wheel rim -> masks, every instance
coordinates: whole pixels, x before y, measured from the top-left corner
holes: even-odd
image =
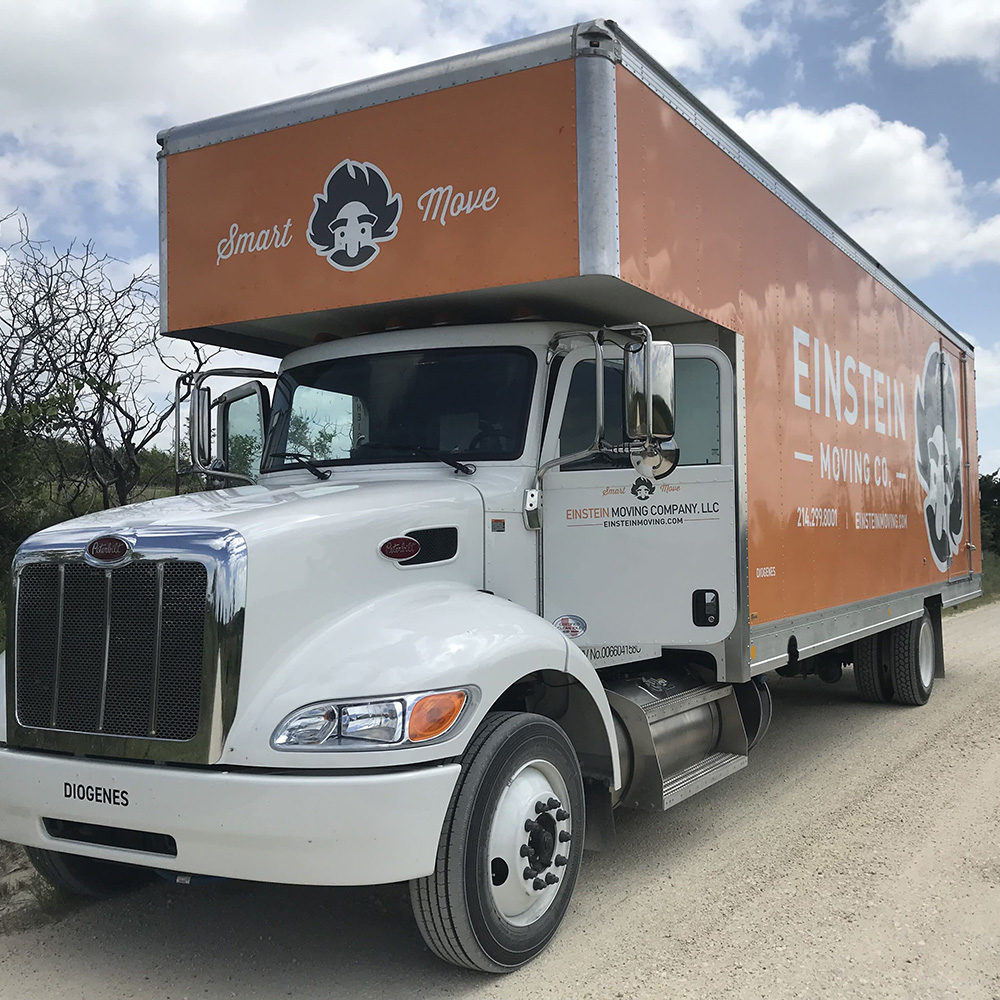
[[[929,689],[933,681],[934,673],[934,645],[933,630],[929,621],[925,617],[921,623],[918,641],[918,665],[920,681],[925,691]]]
[[[493,901],[502,918],[514,926],[527,926],[538,920],[550,907],[560,891],[572,848],[572,824],[568,788],[558,769],[548,761],[536,759],[521,766],[508,781],[501,794],[491,823],[489,841],[489,883]]]

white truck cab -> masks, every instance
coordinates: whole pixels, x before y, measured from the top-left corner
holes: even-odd
[[[748,743],[731,685],[720,684],[712,660],[736,621],[732,366],[718,347],[686,344],[676,347],[677,436],[690,443],[662,474],[625,427],[627,373],[671,374],[636,361],[665,348],[642,328],[594,331],[556,323],[526,322],[366,335],[289,354],[278,371],[272,402],[259,380],[211,399],[212,372],[192,377],[191,451],[215,477],[241,475],[212,460],[204,415],[216,410],[219,454],[260,463],[253,484],[180,495],[86,517],[42,531],[23,546],[16,560],[18,668],[1,767],[9,803],[2,834],[41,851],[66,852],[65,867],[84,885],[83,858],[247,879],[324,884],[361,884],[413,880],[415,907],[428,935],[433,907],[455,907],[439,893],[441,833],[465,839],[470,864],[487,866],[491,906],[516,927],[540,926],[524,943],[473,957],[476,966],[512,968],[538,948],[569,899],[585,838],[585,798],[592,799],[594,842],[610,830],[610,811],[627,790],[633,803],[662,808],[665,777],[683,778],[671,802],[746,764]],[[638,760],[611,698],[631,699],[645,720],[652,703],[676,701],[673,748],[657,756],[647,724],[648,760]],[[651,678],[610,693],[598,670],[643,661],[657,665]],[[464,798],[455,793],[466,760],[485,772]],[[661,656],[668,642],[696,657],[689,666],[668,668]],[[664,567],[696,563],[696,575],[663,573]],[[666,393],[655,398],[668,415],[676,409]],[[720,702],[732,701],[727,738]],[[529,509],[541,486],[545,511]],[[471,822],[489,824],[469,842]]]

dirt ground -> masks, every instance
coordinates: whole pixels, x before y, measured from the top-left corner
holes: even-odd
[[[532,966],[508,978],[478,976],[442,965],[427,952],[412,922],[405,888],[329,889],[222,883],[188,887],[159,884],[105,903],[62,902],[21,874],[20,888],[0,890],[0,996],[5,1000],[118,1000],[122,998],[429,998],[433,997],[660,998],[829,998],[1000,1000],[1000,605],[993,604],[945,620],[948,674],[923,710],[858,702],[849,677],[838,686],[792,679],[775,681],[775,717],[769,737],[753,754],[750,767],[665,814],[621,813],[616,848],[587,856],[570,914],[551,947]]]

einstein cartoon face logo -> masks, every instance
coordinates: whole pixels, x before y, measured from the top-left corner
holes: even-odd
[[[322,193],[314,195],[314,208],[309,221],[307,240],[320,256],[325,257],[332,266],[342,271],[357,271],[371,263],[379,253],[381,244],[395,238],[402,205],[401,195],[393,193],[386,175],[373,163],[344,159],[329,173]]]
[[[631,493],[640,500],[647,500],[652,496],[655,491],[655,486],[651,481],[642,477],[638,477],[631,487]]]
[[[955,380],[950,359],[940,349],[938,344],[932,344],[927,353],[923,373],[915,381],[915,453],[917,477],[925,494],[923,506],[925,523],[931,552],[938,570],[947,571],[953,556],[957,554],[964,530],[964,514],[962,476],[963,449],[959,431],[958,401]]]

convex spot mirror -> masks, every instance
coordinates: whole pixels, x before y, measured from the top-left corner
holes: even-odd
[[[640,476],[655,481],[662,480],[671,474],[677,466],[680,460],[680,449],[675,440],[654,442],[638,452],[634,452],[630,456],[633,467]]]
[[[626,433],[631,440],[669,441],[673,438],[675,429],[675,372],[673,343],[649,341],[643,344],[629,344],[624,351],[625,374],[625,403]]]

